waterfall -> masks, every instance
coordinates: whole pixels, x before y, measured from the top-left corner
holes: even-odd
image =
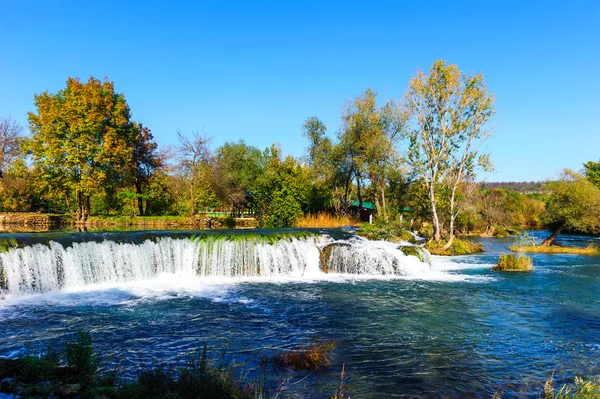
[[[241,236],[235,239],[220,237],[206,237],[199,239],[160,237],[153,240],[148,239],[140,243],[121,243],[109,240],[101,242],[75,242],[68,246],[52,241],[47,244],[37,244],[0,253],[0,293],[17,294],[39,293],[103,283],[116,283],[151,279],[160,274],[186,273],[203,277],[238,277],[309,276],[322,275],[323,271],[339,273],[386,275],[401,275],[418,274],[430,267],[414,256],[407,256],[398,249],[398,245],[355,238],[336,242],[326,235],[321,236],[271,239]]]
[[[428,252],[422,248],[414,246],[408,243],[399,244],[383,241],[372,241],[359,237],[354,237],[348,240],[337,241],[326,245],[323,251],[327,259],[328,272],[367,275],[394,275],[407,276],[427,273],[430,269]],[[403,252],[401,248],[410,248],[416,256],[409,256]]]

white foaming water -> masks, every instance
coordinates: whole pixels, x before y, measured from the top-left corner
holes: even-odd
[[[309,275],[319,272],[319,254],[316,244],[328,238],[313,238],[282,240],[273,244],[252,240],[207,239],[203,240],[177,239],[165,237],[155,241],[147,240],[140,244],[118,243],[113,241],[76,243],[66,248],[56,242],[51,242],[47,245],[38,244],[28,247],[15,249],[0,255],[0,265],[5,275],[5,290],[9,294],[30,294],[62,289],[72,289],[95,284],[117,283],[149,280],[160,274],[183,274],[206,277],[241,277],[258,276],[267,277],[285,275]]]
[[[478,280],[471,277],[446,273],[447,265],[438,266],[435,260],[432,267],[415,256],[407,256],[398,249],[398,245],[382,241],[371,241],[357,237],[348,240],[334,241],[327,236],[282,240],[272,244],[257,240],[233,240],[214,238],[202,240],[159,238],[155,241],[147,240],[139,244],[119,243],[112,241],[75,243],[67,248],[54,241],[47,245],[38,244],[0,254],[0,273],[5,273],[3,305],[16,301],[68,304],[72,300],[75,304],[85,302],[96,304],[122,304],[147,298],[168,298],[185,296],[210,298],[216,301],[229,300],[228,292],[238,284],[249,281],[271,283],[351,282],[368,279],[419,279],[441,281]],[[326,262],[329,273],[321,271],[321,249],[331,246]],[[242,297],[241,302],[252,301]]]
[[[349,240],[339,241],[330,244],[331,250],[330,258],[328,264],[329,270],[339,273],[365,275],[395,275],[404,276],[425,275],[430,272],[430,264],[421,261],[417,256],[408,256],[398,249],[399,244],[383,241],[372,241],[359,237],[354,237]],[[415,247],[416,250],[427,257],[429,253],[419,248]],[[401,244],[411,246],[408,242]]]

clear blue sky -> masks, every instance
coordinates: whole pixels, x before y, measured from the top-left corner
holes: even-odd
[[[64,87],[67,77],[108,77],[127,98],[135,119],[150,127],[160,144],[175,144],[177,130],[188,132],[205,127],[215,146],[240,139],[262,148],[278,141],[285,152],[300,156],[307,145],[299,130],[305,118],[315,115],[325,121],[332,135],[338,129],[342,104],[371,86],[383,98],[402,98],[410,78],[418,68],[426,69],[437,59],[448,60],[467,72],[484,72],[487,84],[496,97],[497,113],[491,124],[496,134],[487,146],[498,170],[487,181],[536,180],[555,176],[563,167],[579,169],[584,161],[600,159],[600,3],[596,1],[428,1],[353,2],[297,1],[190,2],[116,1],[108,2],[3,0],[0,9],[0,117],[11,116],[26,127],[26,111],[33,111],[33,95],[49,89],[52,93]]]

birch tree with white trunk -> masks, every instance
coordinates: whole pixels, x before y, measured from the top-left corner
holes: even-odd
[[[450,192],[449,223],[448,240],[445,249],[449,248],[454,238],[454,222],[460,211],[456,199],[457,191],[466,177],[473,177],[478,168],[488,169],[492,166],[488,155],[481,152],[482,145],[491,135],[491,131],[485,129],[486,124],[494,113],[494,98],[488,91],[482,74],[468,75],[461,72],[456,65],[439,60],[434,62],[427,75],[420,71],[411,79],[406,97],[410,115],[410,126],[407,130],[410,143],[408,158],[413,170],[425,183],[430,203],[434,241],[441,242],[442,234],[437,204],[439,188],[446,187]]]

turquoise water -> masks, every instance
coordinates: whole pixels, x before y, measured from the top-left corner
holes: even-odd
[[[345,364],[347,392],[352,398],[406,397],[423,398],[487,398],[497,390],[504,391],[506,397],[537,397],[545,380],[554,372],[558,382],[571,380],[574,376],[600,376],[600,258],[569,255],[533,255],[534,273],[500,274],[489,270],[499,255],[514,239],[482,239],[488,252],[482,255],[453,258],[434,258],[433,266],[439,273],[434,276],[392,278],[337,275],[305,278],[286,277],[266,279],[191,278],[176,275],[159,277],[150,281],[95,286],[82,289],[25,296],[0,300],[0,356],[14,356],[69,338],[80,327],[93,333],[95,347],[107,364],[120,362],[122,369],[142,365],[181,364],[189,351],[207,344],[216,358],[222,356],[249,371],[249,378],[259,375],[259,358],[317,339],[331,338],[339,341],[332,364],[325,371],[313,373],[272,372],[274,383],[288,379],[283,393],[300,397],[329,397],[338,386],[341,368]],[[562,243],[584,245],[598,239],[576,236],[561,237]]]

